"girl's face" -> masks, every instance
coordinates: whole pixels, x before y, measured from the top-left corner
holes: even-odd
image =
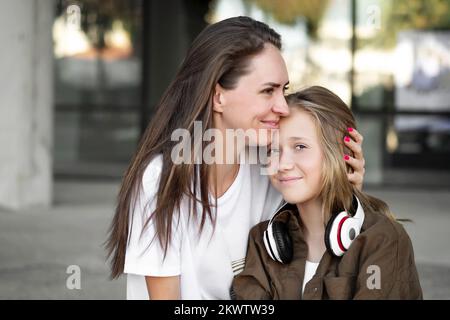
[[[256,140],[251,138],[246,144],[264,146],[270,143],[270,133],[271,129],[278,129],[280,118],[289,114],[289,109],[285,99],[284,92],[289,82],[288,75],[285,63],[278,48],[270,44],[266,44],[262,52],[252,58],[249,64],[249,72],[238,79],[236,87],[230,90],[226,90],[217,85],[216,90],[214,111],[220,111],[215,113],[215,120],[216,126],[222,129],[243,129],[244,131],[251,129],[258,133],[258,129],[268,129],[260,132],[269,133],[266,135],[256,136]]]
[[[317,133],[316,126],[311,116],[306,111],[295,109],[291,109],[291,115],[281,120],[279,136],[275,138],[274,148],[271,152],[270,163],[270,169],[273,174],[270,178],[273,185],[283,196],[286,201],[293,204],[304,203],[317,198],[321,192],[323,153]]]

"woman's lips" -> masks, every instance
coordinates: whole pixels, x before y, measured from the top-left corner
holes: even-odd
[[[261,121],[265,126],[271,129],[278,129],[279,127],[279,121]]]

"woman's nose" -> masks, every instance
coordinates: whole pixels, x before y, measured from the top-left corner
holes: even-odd
[[[279,98],[277,100],[273,108],[273,111],[281,116],[285,116],[289,115],[289,108],[285,98],[284,94],[281,94]]]

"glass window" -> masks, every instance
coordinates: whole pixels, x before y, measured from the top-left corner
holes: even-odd
[[[102,169],[115,164],[122,165],[128,161],[136,145],[140,133],[139,112],[141,104],[142,44],[142,1],[111,0],[107,1],[66,1],[62,0],[57,3],[57,12],[53,27],[55,67],[55,174],[86,173],[88,167],[97,175],[102,175]]]
[[[407,110],[450,111],[450,1],[446,0],[402,0],[398,1],[380,0],[354,1],[356,13],[356,44],[354,58],[354,67],[355,77],[354,88],[355,102],[361,110],[372,110],[388,111]]]
[[[387,148],[390,153],[409,154],[425,154],[430,155],[430,153],[441,154],[450,154],[450,117],[436,116],[411,116],[401,115],[394,118],[392,130],[389,133],[387,141]]]

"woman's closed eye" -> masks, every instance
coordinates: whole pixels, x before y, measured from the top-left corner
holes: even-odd
[[[261,91],[261,92],[265,94],[272,95],[274,91],[274,88],[272,87],[264,89]]]

